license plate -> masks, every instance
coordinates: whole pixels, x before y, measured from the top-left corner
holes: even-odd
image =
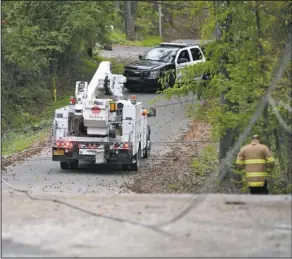
[[[54,153],[54,155],[64,155],[64,150],[55,150]]]
[[[140,78],[138,77],[127,77],[127,80],[130,81],[140,81]]]
[[[97,151],[98,153],[98,149],[79,149],[79,155],[90,155],[94,156]]]

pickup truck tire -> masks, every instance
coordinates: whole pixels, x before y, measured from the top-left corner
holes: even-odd
[[[68,170],[69,168],[69,163],[67,162],[60,162],[60,168],[63,170]]]

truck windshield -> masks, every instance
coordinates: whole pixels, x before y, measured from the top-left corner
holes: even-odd
[[[179,49],[180,48],[168,47],[158,47],[152,49],[143,56],[142,59],[143,60],[162,61],[162,62],[171,63],[173,59],[173,55],[175,55]]]

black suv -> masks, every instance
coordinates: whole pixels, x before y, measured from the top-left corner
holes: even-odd
[[[205,56],[199,45],[191,45],[176,43],[161,43],[160,45],[149,50],[146,54],[138,56],[140,60],[129,64],[125,66],[123,75],[128,79],[124,86],[126,88],[133,91],[140,89],[147,90],[160,90],[162,86],[159,80],[164,74],[167,71],[174,69],[175,72],[168,77],[168,81],[165,86],[170,88],[174,85],[176,78],[180,77],[179,69],[189,65],[195,64],[199,62],[205,62]]]

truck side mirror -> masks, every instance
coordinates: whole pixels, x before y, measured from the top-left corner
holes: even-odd
[[[156,117],[156,109],[152,107],[148,109],[148,112],[147,117]]]
[[[142,59],[142,55],[139,55],[139,59],[141,60]]]

